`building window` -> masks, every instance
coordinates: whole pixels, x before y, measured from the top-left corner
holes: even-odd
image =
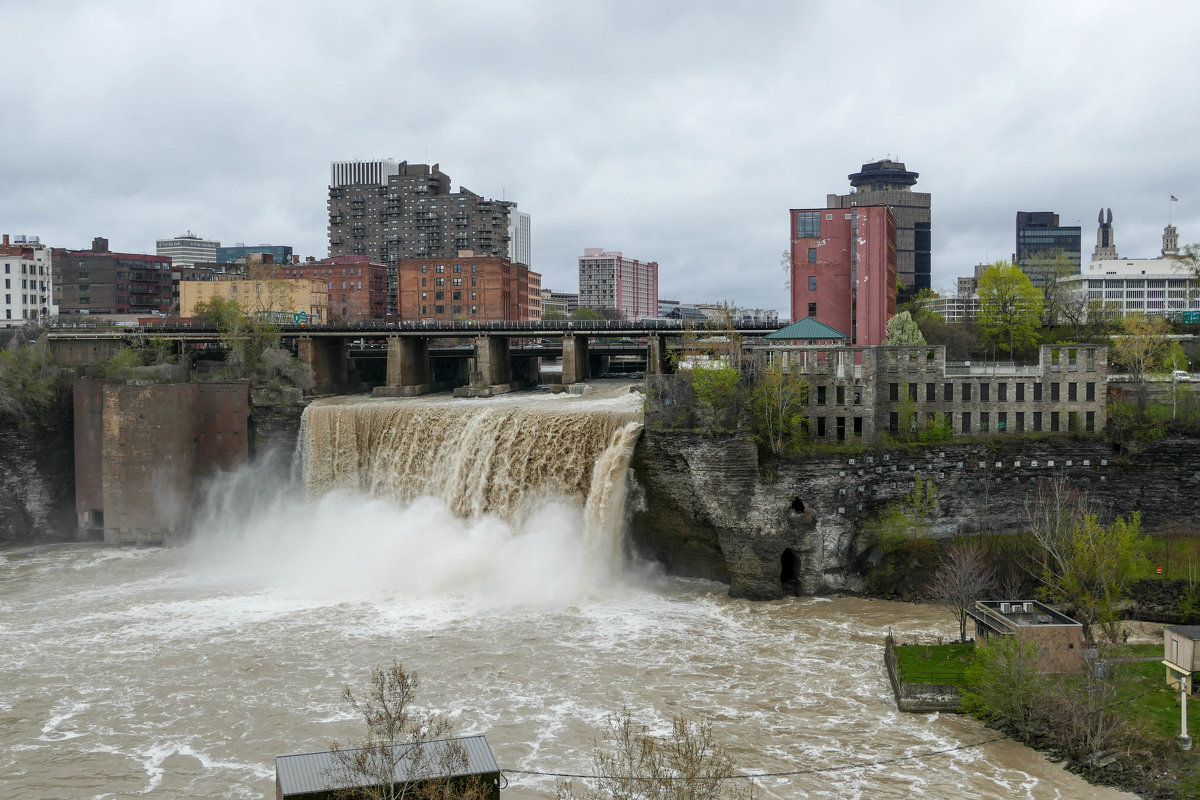
[[[961,397],[962,402],[971,402],[971,383],[963,383],[961,386],[962,390]]]
[[[810,211],[800,211],[796,213],[796,234],[797,238],[820,238],[820,212]]]
[[[981,412],[979,416],[979,428],[981,432],[987,432],[989,429],[989,423],[990,421],[988,412]]]
[[[837,441],[845,441],[846,437],[846,422],[845,417],[840,417],[836,417],[836,437]]]
[[[997,387],[997,392],[998,396],[997,398],[998,402],[1007,402],[1007,391],[1008,383],[999,383]]]
[[[950,404],[953,400],[953,382],[944,383],[943,392],[943,401]]]
[[[810,302],[808,305],[808,317],[815,318],[817,314],[817,304],[814,302]]]
[[[811,246],[808,250],[808,263],[815,264],[817,260],[817,248]],[[809,288],[815,288],[814,286]]]
[[[1056,411],[1052,411],[1050,414],[1050,428],[1051,432],[1059,432],[1059,418],[1060,414]]]
[[[926,401],[931,403],[936,401],[936,383],[926,383]]]
[[[444,291],[438,291],[436,292],[435,293],[435,300],[444,300]]]
[[[853,429],[855,438],[862,438],[863,434],[863,417],[853,417]]]
[[[845,405],[845,387],[840,385],[836,386],[836,405],[841,406]]]
[[[980,385],[980,402],[990,402],[990,383],[985,382]]]
[[[1024,432],[1025,415],[1024,412],[1019,411],[1015,413],[1016,432],[1020,433]]]
[[[1036,410],[1033,414],[1033,431],[1038,432],[1042,431],[1042,412]]]
[[[1077,401],[1077,383],[1072,382],[1068,384],[1068,401],[1072,402]]]
[[[889,383],[889,402],[898,402],[899,383]]]
[[[816,276],[808,276],[808,287],[809,291],[815,291],[817,287],[817,281]]]
[[[445,305],[435,305],[435,313],[440,315],[445,313]]]
[[[817,397],[816,401],[817,405],[825,405],[826,401],[826,387],[822,385],[817,387]]]
[[[961,432],[968,435],[971,431],[971,412],[961,412]]]
[[[1086,401],[1090,402],[1094,401],[1095,397],[1095,382],[1088,382],[1085,386],[1085,397]]]
[[[1095,412],[1091,411],[1086,411],[1086,432],[1094,432],[1095,428]]]
[[[898,433],[898,412],[889,412],[889,432],[893,434]]]
[[[853,387],[853,401],[854,405],[862,405],[863,389],[861,385],[857,385]]]
[[[436,277],[435,280],[435,286],[445,286],[445,277]]]
[[[1051,394],[1051,402],[1056,402],[1060,400],[1060,386],[1057,382],[1050,384]]]
[[[1024,382],[1020,382],[1016,384],[1016,403],[1024,402],[1025,388]]]
[[[823,439],[826,435],[826,418],[823,416],[817,418],[817,436]]]
[[[1033,402],[1042,402],[1042,385],[1039,381],[1033,384]],[[1035,429],[1040,431],[1040,428]]]
[[[1007,425],[1007,412],[998,412],[997,417],[997,431],[1002,432],[1006,431]]]
[[[443,274],[445,270],[445,266],[443,265],[436,265],[435,270],[435,272],[439,274]]]

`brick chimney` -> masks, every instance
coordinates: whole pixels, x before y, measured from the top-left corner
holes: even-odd
[[[109,252],[109,243],[107,239],[102,237],[94,237],[92,244],[92,252],[97,253],[105,253]]]

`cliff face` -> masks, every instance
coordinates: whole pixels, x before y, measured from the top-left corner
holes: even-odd
[[[39,541],[72,539],[76,533],[74,453],[72,420],[69,402],[60,404],[42,423],[23,427],[8,421],[0,422],[0,545],[32,540]]]
[[[853,568],[869,545],[860,534],[864,519],[910,492],[918,474],[939,487],[932,534],[943,537],[984,531],[992,533],[1016,532],[1024,502],[1038,480],[1063,476],[1111,515],[1142,511],[1145,530],[1154,531],[1169,523],[1190,525],[1200,518],[1200,441],[1164,438],[1135,454],[1114,454],[1109,442],[1098,439],[1017,439],[927,447],[871,450],[848,454],[828,452],[760,464],[757,449],[745,434],[717,437],[647,430],[632,461],[636,484],[632,512],[632,541],[638,552],[663,562],[671,573],[727,581],[734,596],[769,600],[789,592],[810,593],[863,589],[862,578]]]

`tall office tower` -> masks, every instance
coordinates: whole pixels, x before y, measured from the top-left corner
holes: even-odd
[[[849,344],[869,346],[882,344],[888,319],[896,314],[896,246],[897,226],[888,206],[854,206],[848,210],[794,209],[790,211],[792,228],[790,257],[791,315],[793,322],[810,317],[849,336]]]
[[[4,234],[0,246],[0,270],[3,282],[2,303],[0,307],[0,327],[17,326],[58,314],[57,308],[53,302],[51,249],[40,243],[39,236],[14,235]]]
[[[439,165],[411,164],[387,159],[373,162],[332,162],[329,192],[329,256],[366,255],[374,261],[392,265],[398,258],[452,258],[461,250],[470,250],[480,256],[510,257],[510,215],[517,203],[487,199],[462,187],[451,193],[451,178],[440,171]]]
[[[205,240],[189,231],[172,239],[156,240],[156,254],[170,258],[173,265],[179,267],[192,267],[199,263],[215,263],[217,251],[220,246],[220,241]]]
[[[658,290],[658,262],[644,262],[624,257],[620,251],[606,251],[602,248],[585,248],[585,254],[578,259],[579,269],[579,306],[596,310],[606,308],[615,309],[623,319],[632,320],[657,316]]]
[[[510,238],[509,251],[510,262],[523,264],[527,266],[531,265],[531,218],[530,214],[513,209],[510,214],[509,221],[509,234]]]
[[[1081,230],[1079,226],[1059,226],[1059,214],[1051,212],[1024,212],[1018,211],[1016,215],[1016,246],[1013,259],[1015,264],[1028,276],[1035,287],[1043,289],[1055,279],[1081,272]]]
[[[896,229],[896,258],[897,280],[903,286],[898,298],[903,301],[922,289],[931,288],[931,194],[911,191],[911,187],[916,184],[919,173],[906,170],[904,163],[890,160],[881,160],[862,165],[861,171],[848,176],[854,191],[845,195],[827,194],[827,208],[849,208],[854,206],[887,205],[893,213]]]

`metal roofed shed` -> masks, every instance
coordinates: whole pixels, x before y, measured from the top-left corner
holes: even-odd
[[[1021,600],[1017,601],[978,601],[966,613],[976,622],[976,637],[984,640],[1002,636],[1014,636],[1035,643],[1038,650],[1038,668],[1040,672],[1071,673],[1082,671],[1084,664],[1084,646],[1082,624],[1038,601]]]
[[[1167,667],[1167,683],[1175,687],[1182,675],[1190,694],[1193,690],[1193,673],[1200,672],[1200,625],[1179,625],[1163,627],[1164,642],[1164,663]]]
[[[331,751],[276,756],[276,800],[331,800],[336,797],[346,797],[346,792],[373,784],[351,782]],[[489,797],[498,800],[500,791],[500,770],[484,735],[467,737],[399,745],[407,753],[410,748],[424,748],[418,763],[436,765],[446,761],[442,756],[445,749],[456,745],[462,748],[466,755],[467,762],[464,768],[447,774],[430,774],[412,775],[409,771],[412,760],[401,755],[396,766],[394,784],[417,784],[430,780],[449,778],[465,781],[476,777],[482,779]]]

